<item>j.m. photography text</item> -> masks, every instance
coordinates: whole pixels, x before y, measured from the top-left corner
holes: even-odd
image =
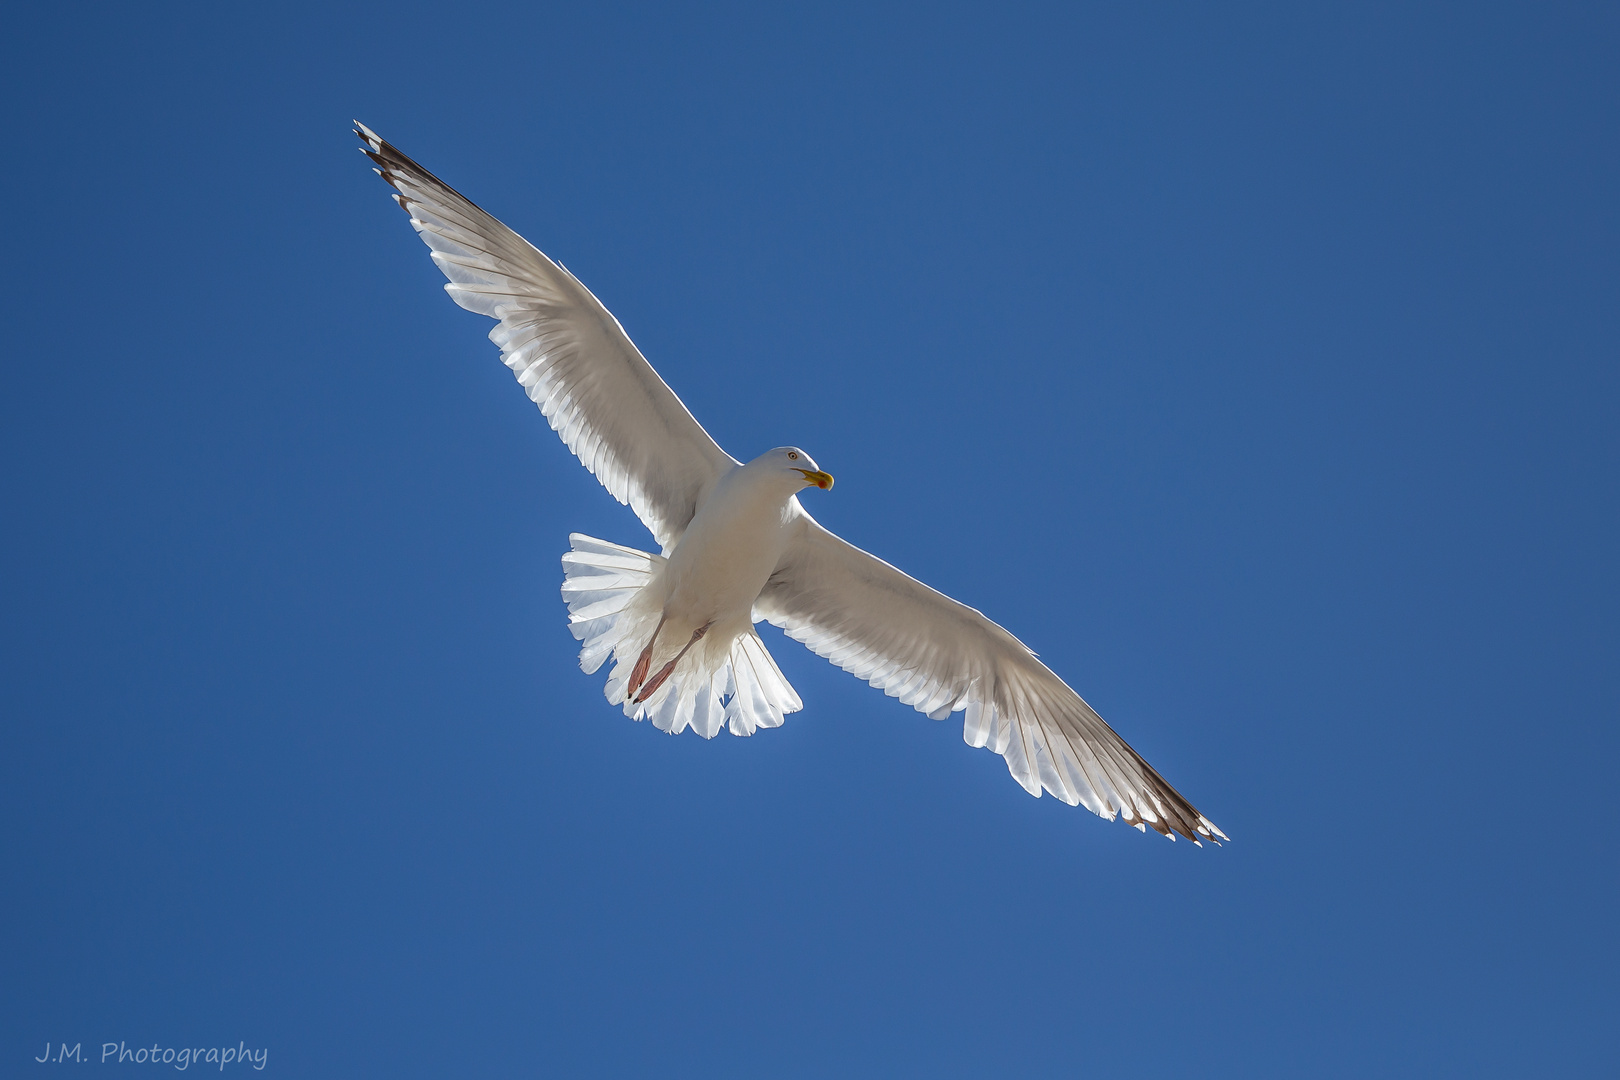
[[[248,1065],[257,1070],[263,1070],[267,1064],[268,1048],[249,1048],[243,1041],[236,1047],[165,1047],[155,1042],[150,1046],[131,1047],[121,1039],[119,1042],[102,1042],[99,1063],[169,1065],[182,1072],[193,1066],[216,1066],[222,1073],[227,1065]],[[87,1063],[97,1060],[84,1051],[82,1043],[68,1044],[46,1042],[43,1055],[33,1058],[40,1064]]]

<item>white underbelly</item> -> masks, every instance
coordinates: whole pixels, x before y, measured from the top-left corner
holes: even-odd
[[[745,489],[717,492],[715,500],[701,508],[672,554],[666,567],[666,598],[664,612],[671,622],[699,626],[713,623],[716,628],[741,629],[751,624],[751,608],[778,563],[784,541],[784,514],[781,505],[755,498]]]

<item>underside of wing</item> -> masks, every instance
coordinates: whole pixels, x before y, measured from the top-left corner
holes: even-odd
[[[499,320],[489,337],[501,348],[503,359],[566,445],[619,501],[629,505],[667,551],[689,523],[703,489],[736,463],[710,437],[640,353],[611,313],[568,271],[358,122],[355,129],[380,175],[388,182],[449,283],[445,289],[461,307]]]
[[[976,611],[932,589],[832,534],[795,506],[799,519],[790,548],[756,604],[756,613],[830,661],[937,720],[964,710],[964,738],[971,746],[988,747],[1005,758],[1012,776],[1037,798],[1044,789],[1071,805],[1084,805],[1098,815],[1196,842],[1225,840],[1227,836],[1170,786],[1073,691],[1011,634]]]

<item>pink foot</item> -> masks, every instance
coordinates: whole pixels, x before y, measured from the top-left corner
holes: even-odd
[[[627,696],[634,696],[638,688],[642,685],[648,674],[654,644],[667,615],[658,624],[634,666],[627,687]]]
[[[706,624],[694,631],[692,637],[676,656],[663,667],[641,690],[640,694],[633,699],[636,704],[640,704],[655,693],[672,674],[676,665],[693,645],[705,635],[708,628]],[[639,661],[636,671],[644,673],[643,665]],[[630,692],[634,692],[634,673]],[[650,643],[646,656],[650,659]]]

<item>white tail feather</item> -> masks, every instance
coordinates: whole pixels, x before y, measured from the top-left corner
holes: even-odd
[[[563,556],[564,581],[561,594],[568,606],[571,632],[582,642],[580,664],[585,673],[595,673],[611,655],[616,660],[604,690],[610,703],[620,704],[633,720],[650,719],[657,728],[675,734],[689,728],[705,738],[713,738],[724,725],[733,735],[750,736],[758,729],[781,726],[786,714],[802,709],[801,701],[751,627],[727,641],[706,640],[683,659],[668,681],[644,702],[630,701],[626,692],[630,670],[657,618],[656,604],[636,603],[644,588],[656,579],[665,562],[663,557],[575,533],[570,536],[572,550]]]

